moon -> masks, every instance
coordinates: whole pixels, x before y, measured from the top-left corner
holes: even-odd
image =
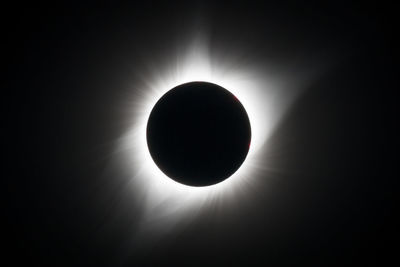
[[[251,130],[249,118],[243,106],[235,96],[223,87],[209,82],[189,82],[175,87],[162,96],[155,105],[150,114],[146,130],[147,144],[152,158],[159,169],[169,177],[179,183],[190,186],[210,186],[221,182],[228,178],[240,168],[248,153],[251,139]]]

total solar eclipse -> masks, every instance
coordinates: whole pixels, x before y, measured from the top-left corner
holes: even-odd
[[[208,186],[224,181],[239,169],[246,157],[249,149],[251,138],[251,129],[248,115],[239,100],[231,93],[221,86],[207,82],[191,82],[176,86],[161,97],[151,111],[147,125],[147,144],[152,158],[160,170],[169,177],[177,182],[190,186]]]

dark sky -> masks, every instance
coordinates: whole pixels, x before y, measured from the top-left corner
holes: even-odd
[[[4,64],[6,68],[3,90],[5,113],[11,124],[3,130],[11,135],[3,140],[10,150],[3,179],[6,185],[5,214],[7,243],[5,253],[16,265],[25,262],[55,266],[96,265],[170,266],[196,264],[200,266],[248,265],[255,263],[268,265],[304,264],[317,266],[368,263],[383,264],[395,258],[395,235],[398,231],[394,222],[395,162],[391,157],[396,149],[391,129],[395,124],[395,92],[393,42],[395,34],[393,8],[384,4],[348,3],[315,4],[298,2],[277,5],[264,3],[220,3],[198,1],[184,4],[154,2],[124,6],[109,5],[35,4],[20,4],[3,8],[2,28]],[[132,231],[138,223],[136,213],[140,211],[140,202],[133,204],[138,209],[114,210],[118,189],[121,184],[103,180],[110,153],[115,149],[113,143],[128,127],[119,108],[127,92],[126,86],[132,73],[139,72],[148,58],[164,59],[172,51],[176,40],[184,40],[198,24],[207,26],[212,46],[240,51],[259,59],[257,63],[262,65],[265,57],[281,68],[291,57],[299,57],[306,69],[307,61],[336,59],[335,64],[312,81],[292,106],[269,141],[270,146],[263,156],[281,171],[272,180],[258,187],[256,194],[242,203],[225,208],[229,211],[203,210],[196,221],[156,242],[146,250],[139,246],[147,240],[132,240]]]

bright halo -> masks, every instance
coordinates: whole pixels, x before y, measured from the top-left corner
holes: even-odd
[[[247,188],[253,187],[259,173],[266,169],[262,153],[264,145],[295,94],[289,93],[294,87],[282,86],[277,79],[282,78],[275,73],[269,73],[246,64],[239,66],[231,61],[227,61],[210,54],[207,44],[204,40],[196,39],[193,45],[189,45],[187,50],[176,55],[165,64],[159,63],[148,69],[148,72],[140,75],[141,84],[133,84],[135,94],[128,105],[131,112],[131,128],[124,134],[119,143],[117,152],[123,154],[123,166],[131,176],[130,183],[135,194],[139,196],[144,209],[142,223],[143,227],[154,231],[157,225],[165,231],[171,226],[198,213],[201,209],[211,205],[230,203],[244,194]],[[238,98],[246,110],[250,121],[252,134],[251,145],[246,158],[241,166],[232,176],[217,184],[204,187],[192,187],[176,182],[164,174],[155,164],[148,150],[146,139],[146,132],[147,122],[151,111],[155,104],[166,92],[179,85],[194,81],[202,81],[216,84],[228,90]],[[270,78],[274,75],[275,79]]]

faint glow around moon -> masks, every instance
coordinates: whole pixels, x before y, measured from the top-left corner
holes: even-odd
[[[123,136],[116,151],[124,153],[124,166],[131,175],[132,194],[140,195],[144,210],[142,220],[144,227],[151,228],[153,232],[157,225],[166,231],[168,227],[180,222],[185,218],[189,218],[208,206],[232,202],[234,198],[238,198],[246,192],[246,188],[257,182],[258,175],[265,166],[258,163],[263,161],[263,147],[280,118],[288,107],[293,94],[287,92],[293,90],[293,84],[281,83],[276,73],[269,73],[256,67],[243,64],[239,65],[210,54],[208,45],[204,38],[196,38],[186,50],[171,56],[171,60],[166,64],[153,64],[158,67],[150,68],[147,73],[142,75],[140,84],[133,84],[134,94],[128,108],[131,112],[132,126]],[[148,150],[146,139],[146,126],[151,111],[156,102],[169,90],[178,85],[194,81],[202,81],[214,83],[227,89],[238,98],[246,110],[250,121],[252,132],[252,139],[250,148],[246,159],[240,168],[229,178],[218,184],[205,187],[192,187],[178,183],[166,176],[156,165],[153,161]]]

